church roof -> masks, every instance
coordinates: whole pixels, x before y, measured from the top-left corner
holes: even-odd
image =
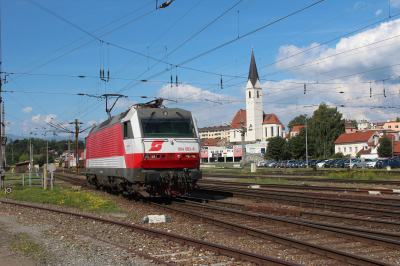
[[[266,114],[264,115],[263,124],[282,124],[278,117],[274,114]],[[283,128],[283,125],[282,126]]]
[[[241,126],[241,118],[244,118],[244,124],[247,125],[246,116],[246,110],[244,110],[240,109],[233,118],[232,123],[230,128],[233,129],[242,127]],[[263,120],[263,124],[280,124],[282,127],[282,129],[286,129],[285,128],[279,119],[275,114],[265,114]]]
[[[250,67],[248,79],[250,80],[253,87],[254,87],[256,83],[259,78],[257,69],[255,60],[253,50],[252,53]]]
[[[246,117],[246,110],[244,110],[240,109],[236,114],[232,121],[231,127],[230,127],[231,129],[240,128],[241,126],[241,119],[244,118],[244,122],[245,126],[247,124]]]

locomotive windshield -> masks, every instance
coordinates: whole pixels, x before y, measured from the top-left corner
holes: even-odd
[[[147,119],[141,119],[141,123],[143,132],[143,137],[196,137],[194,128],[191,119],[165,119],[149,118]]]

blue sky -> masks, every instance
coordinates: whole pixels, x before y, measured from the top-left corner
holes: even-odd
[[[258,0],[226,1],[196,0],[189,1],[177,0],[165,9],[156,9],[156,1],[88,1],[13,0],[1,2],[1,23],[2,77],[7,82],[3,85],[6,119],[6,133],[27,136],[31,131],[39,135],[51,129],[46,123],[62,124],[66,127],[76,119],[83,123],[82,128],[104,121],[107,117],[104,100],[93,97],[76,95],[80,93],[97,96],[106,93],[119,93],[129,97],[117,101],[111,115],[125,111],[130,105],[160,97],[169,99],[164,105],[193,111],[200,127],[229,124],[237,111],[245,108],[244,89],[246,85],[251,53],[253,47],[263,91],[264,113],[276,113],[284,125],[299,114],[311,114],[322,101],[338,107],[347,119],[366,119],[373,122],[395,119],[398,114],[400,91],[399,53],[400,45],[400,0],[376,1],[327,0],[323,1],[295,0],[272,1]],[[110,79],[107,83],[99,78],[100,69],[110,70]],[[308,91],[304,95],[304,83]]]

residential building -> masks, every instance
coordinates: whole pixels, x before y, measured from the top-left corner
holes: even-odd
[[[212,126],[214,127],[209,127],[199,128],[200,139],[227,139],[229,142],[230,130],[230,126]]]
[[[363,120],[359,120],[358,123],[358,130],[363,130],[370,129],[370,122],[364,119]]]
[[[290,133],[290,137],[292,137],[297,136],[300,132],[301,129],[306,127],[304,126],[306,125],[301,125],[299,126],[294,126],[292,127],[292,131]]]
[[[379,141],[380,135],[377,131],[366,131],[364,132],[359,132],[348,134],[342,134],[338,137],[334,143],[335,145],[335,153],[342,153],[345,155],[349,155],[355,157],[357,153],[364,149],[366,150],[373,146],[375,149]],[[373,154],[374,157],[378,155]]]
[[[221,140],[217,139],[204,139],[203,141],[202,139],[201,146],[202,147],[214,147],[218,146],[218,142]]]
[[[247,131],[245,137],[245,142],[254,142],[267,140],[265,139],[278,136],[285,137],[285,129],[278,117],[274,114],[265,114],[263,110],[263,101],[262,88],[260,83],[254,55],[252,51],[248,80],[245,93],[246,101],[246,110],[239,109],[232,121],[230,128],[230,142],[241,142],[241,135],[240,131],[242,118]]]
[[[383,126],[384,129],[387,130],[400,131],[400,122],[393,121],[390,121],[386,122]]]
[[[351,121],[352,120],[347,120],[346,118],[345,123],[345,131],[347,134],[352,133],[356,133],[357,128],[355,127]]]
[[[384,129],[384,124],[387,122],[378,122],[374,123],[371,123],[371,129]]]

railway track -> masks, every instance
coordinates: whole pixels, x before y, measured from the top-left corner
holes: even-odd
[[[386,261],[373,259],[360,255],[329,247],[329,245],[356,245],[355,249],[371,248],[372,244],[375,250],[375,254],[378,258],[377,249],[386,256],[389,252],[392,256],[396,255],[400,242],[396,240],[382,238],[383,235],[388,236],[392,234],[381,233],[380,236],[365,235],[366,230],[359,230],[358,232],[323,226],[308,224],[291,220],[256,214],[252,214],[241,211],[228,209],[202,203],[189,202],[184,200],[184,203],[173,202],[171,206],[161,205],[159,203],[158,207],[177,212],[184,215],[193,216],[205,222],[224,228],[245,234],[264,242],[257,242],[268,251],[268,243],[276,243],[286,246],[280,250],[292,250],[285,256],[296,256],[305,252],[314,254],[314,257],[310,257],[312,261],[318,261],[318,265],[327,265],[333,263],[336,265],[342,263],[357,265],[396,265]],[[323,245],[319,243],[314,244],[313,242],[326,238],[323,234],[319,233],[307,240],[295,239],[298,237],[303,238],[307,236],[310,231],[314,232],[320,230],[329,235],[335,235],[330,243]],[[295,230],[289,230],[285,227],[289,225],[301,229]],[[219,213],[215,216],[211,215],[210,213]],[[305,264],[311,264],[310,260],[305,262]],[[276,225],[271,226],[271,220]],[[352,239],[352,244],[349,244],[349,239]],[[247,241],[241,237],[240,241]],[[380,240],[379,244],[374,240]],[[277,227],[276,223],[282,224]],[[230,217],[226,218],[227,213]],[[304,233],[305,229],[309,232]],[[392,237],[398,237],[393,234]],[[286,235],[292,235],[290,238]],[[239,220],[238,216],[242,216]],[[389,245],[391,250],[388,250]]]
[[[339,215],[303,211],[286,209],[273,207],[268,207],[235,203],[224,201],[213,200],[201,198],[189,197],[180,197],[184,200],[188,200],[196,202],[207,203],[211,205],[215,205],[220,207],[224,207],[233,209],[240,210],[252,211],[260,213],[270,213],[293,219],[299,219],[305,222],[310,222],[312,223],[316,221],[320,222],[323,221],[328,221],[329,224],[345,224],[353,226],[363,227],[367,227],[368,229],[383,230],[383,228],[390,232],[394,231],[396,232],[400,232],[400,223],[398,222],[378,220],[376,219],[369,219]]]
[[[382,197],[359,195],[357,194],[369,194],[371,190],[377,194],[393,195],[398,196],[400,193],[400,189],[385,189],[381,188],[377,189],[373,188],[359,188],[331,187],[296,185],[265,184],[256,183],[230,182],[211,180],[202,180],[197,183],[204,186],[211,185],[232,187],[249,188],[249,187],[256,188],[260,188],[264,190],[269,191],[283,193],[290,193],[302,195],[322,197],[349,199],[356,200],[375,201],[400,204],[400,199],[392,197]],[[321,193],[310,192],[311,191],[325,192]],[[300,192],[296,190],[301,190]]]
[[[228,172],[228,173],[224,175],[218,174],[211,174],[203,173],[203,177],[215,178],[226,179],[226,178],[233,179],[254,179],[255,177],[264,178],[272,178],[272,179],[276,178],[283,179],[291,181],[306,182],[334,183],[339,183],[362,184],[386,185],[395,185],[400,186],[400,181],[382,180],[372,180],[350,179],[339,179],[317,178],[308,178],[300,177],[301,175],[294,174],[292,175],[288,175],[285,173],[267,173],[269,172],[264,173],[252,174],[244,176],[245,175],[236,175]],[[309,175],[306,176],[316,176],[311,174]],[[317,176],[324,176],[323,174]],[[399,175],[393,175],[394,177]]]
[[[54,209],[43,207],[1,200],[0,203],[31,209],[35,209],[55,213],[60,220],[59,214],[75,217],[77,220],[86,219],[111,225],[115,225],[127,229],[132,232],[148,235],[155,238],[161,238],[168,242],[171,241],[183,246],[189,246],[205,250],[213,253],[208,256],[213,258],[214,263],[218,257],[217,262],[223,264],[231,261],[225,257],[232,257],[239,261],[243,261],[261,265],[300,265],[295,263],[290,262],[270,257],[220,245],[196,239],[170,233],[149,228],[121,222],[93,216]],[[150,255],[132,250],[134,253],[166,265],[181,265],[189,263],[193,263],[197,256],[192,257],[188,256],[182,260],[183,264],[178,262],[177,260],[171,261],[164,261],[156,257],[165,257],[172,254],[165,254],[165,252]],[[187,254],[191,252],[182,252],[182,254]],[[129,249],[120,245],[121,248]],[[73,218],[66,218],[69,220]]]
[[[227,196],[254,198],[277,201],[284,201],[289,202],[293,205],[301,206],[305,207],[318,208],[326,210],[338,211],[344,213],[348,213],[360,215],[375,215],[379,217],[389,217],[393,219],[400,219],[399,204],[385,203],[381,202],[346,199],[324,197],[321,195],[315,196],[299,195],[301,194],[272,191],[268,191],[261,189],[251,189],[210,185],[201,185],[199,191],[209,193],[215,193],[219,194],[223,193]]]

